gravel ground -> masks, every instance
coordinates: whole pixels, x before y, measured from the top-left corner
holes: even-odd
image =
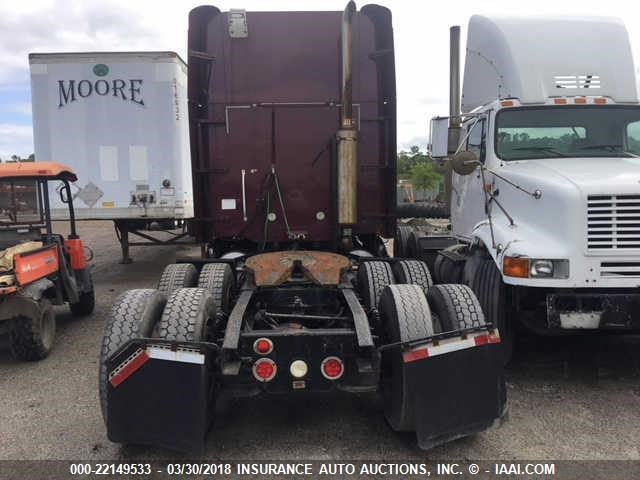
[[[375,397],[340,395],[293,399],[247,399],[225,406],[207,442],[204,457],[211,460],[240,459],[392,460],[459,459],[549,459],[640,459],[640,337],[602,336],[598,337],[554,339],[529,337],[520,339],[515,360],[508,372],[509,415],[500,427],[476,436],[459,440],[424,453],[416,448],[412,436],[393,433],[385,424],[380,403]],[[194,247],[132,248],[133,264],[121,266],[119,249],[110,222],[85,222],[80,224],[80,234],[95,253],[93,273],[97,292],[97,307],[93,316],[83,320],[72,319],[65,308],[58,308],[58,333],[56,347],[49,358],[39,363],[21,363],[13,360],[4,345],[0,344],[0,459],[130,460],[159,458],[177,460],[187,458],[167,450],[115,445],[107,439],[99,408],[97,383],[98,357],[106,312],[117,294],[126,289],[155,286],[161,270],[177,256],[195,255],[200,252]]]

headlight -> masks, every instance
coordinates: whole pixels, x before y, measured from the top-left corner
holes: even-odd
[[[507,276],[519,278],[569,278],[569,261],[564,259],[534,259],[518,257],[504,257],[503,264],[503,273]]]

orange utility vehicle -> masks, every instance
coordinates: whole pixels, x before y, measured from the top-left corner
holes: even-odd
[[[44,359],[52,349],[55,335],[56,323],[52,305],[69,304],[73,316],[85,316],[91,314],[94,308],[94,289],[84,247],[76,232],[75,218],[70,183],[76,180],[76,174],[68,167],[54,162],[0,163],[0,333],[9,333],[11,351],[16,358],[30,361]],[[50,187],[54,187],[61,199],[69,207],[70,234],[66,239],[61,235],[53,233],[50,213],[49,196]]]

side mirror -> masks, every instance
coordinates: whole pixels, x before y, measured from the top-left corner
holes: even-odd
[[[469,151],[461,151],[454,155],[451,160],[451,164],[453,171],[459,175],[464,176],[472,174],[476,169],[478,165],[478,157],[473,152]]]
[[[449,119],[448,117],[436,117],[431,119],[430,126],[430,137],[428,150],[431,157],[434,158],[442,158],[447,156],[448,152],[448,141]]]

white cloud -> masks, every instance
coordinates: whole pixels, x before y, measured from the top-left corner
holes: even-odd
[[[25,157],[33,152],[33,136],[31,126],[2,123],[0,126],[0,158],[4,160],[9,159],[13,154]]]

